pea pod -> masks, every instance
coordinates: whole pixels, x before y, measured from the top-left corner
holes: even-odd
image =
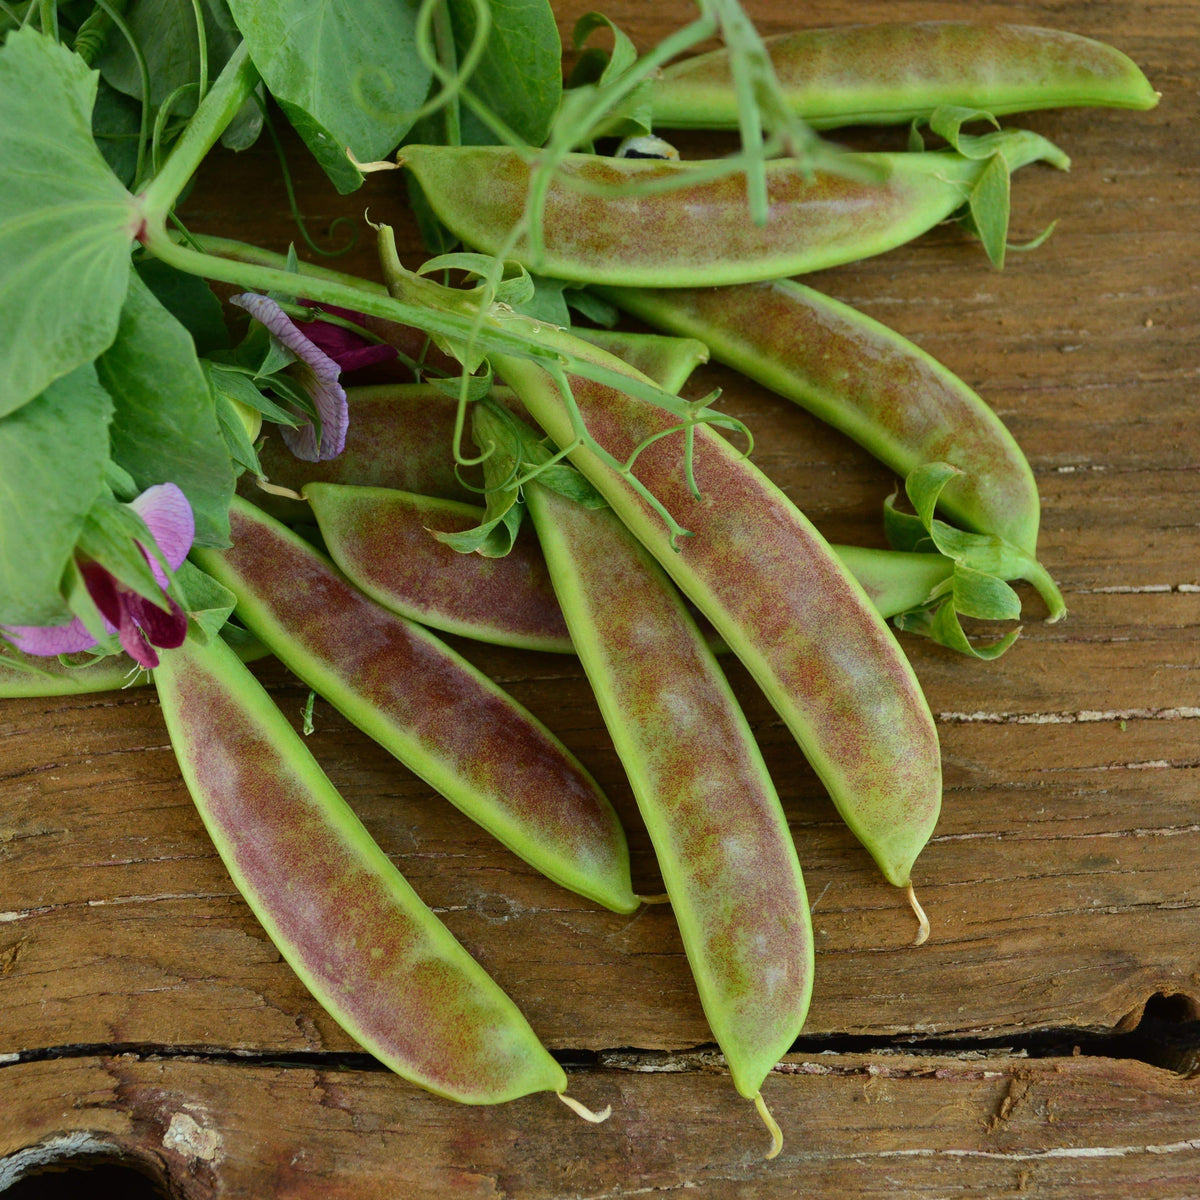
[[[864,592],[793,503],[727,441],[704,426],[693,429],[692,465],[699,496],[689,490],[678,440],[660,435],[677,424],[672,417],[612,387],[569,376],[578,411],[596,443],[621,463],[637,450],[636,477],[691,534],[673,543],[666,524],[606,459],[585,443],[571,451],[571,458],[750,670],[797,740],[850,828],[873,856],[888,880],[899,886],[910,886],[911,866],[934,828],[940,807],[941,773],[936,727],[909,662]],[[495,363],[540,425],[562,446],[577,440],[571,414],[551,377],[535,364],[504,356]]]
[[[939,497],[945,512],[971,530],[991,534],[1019,548],[1029,560],[1025,577],[1038,587],[1055,620],[1066,611],[1060,592],[1035,556],[1041,508],[1035,479],[1025,455],[1001,421],[977,394],[929,354],[879,322],[794,280],[721,289],[603,289],[603,295],[651,325],[704,339],[717,359],[796,403],[847,434],[904,477],[930,462],[947,462],[961,470]]]
[[[356,1040],[399,1075],[442,1096],[468,1103],[498,1103],[543,1089],[563,1093],[567,1079],[515,1006],[416,895],[329,781],[303,742],[231,649],[214,638],[204,647],[193,641],[163,655],[154,676],[166,724],[185,781],[207,829],[237,887],[285,959],[325,1009]]]
[[[787,822],[752,733],[716,661],[670,580],[610,509],[591,510],[535,481],[525,484],[525,494],[571,634],[649,832],[706,1016],[740,1094],[754,1101],[773,1134],[772,1158],[783,1142],[760,1094],[764,1078],[801,1032],[812,988],[813,940],[804,882]],[[498,441],[488,428],[499,420],[486,406],[476,410],[477,442]]]
[[[1155,107],[1158,97],[1140,69],[1124,54],[1107,44],[1072,33],[1029,26],[964,21],[896,22],[801,30],[764,40],[789,110],[818,129],[855,124],[893,124],[928,118],[939,105],[985,110],[995,115],[1070,106],[1100,106],[1144,110]],[[670,128],[724,129],[738,127],[738,108],[726,51],[722,49],[673,63],[652,79],[647,95],[654,125]]]
[[[431,530],[470,529],[481,523],[482,508],[389,489],[330,484],[309,484],[304,490],[328,551],[338,568],[357,586],[384,607],[430,627],[487,642],[562,653],[575,651],[536,540],[522,532],[509,554],[501,559],[458,553],[431,536]],[[880,614],[887,618],[922,607],[953,571],[953,561],[939,554],[835,545],[831,548],[857,579]]]
[[[791,160],[773,160],[765,166],[771,208],[765,225],[749,220],[744,177],[705,164],[582,155],[567,156],[549,182],[541,215],[541,243],[533,246],[526,234],[510,240],[525,211],[536,154],[507,147],[404,146],[400,161],[414,174],[441,221],[470,247],[519,260],[532,270],[571,281],[634,287],[697,287],[750,282],[809,272],[883,253],[925,232],[963,206],[998,159],[1007,172],[1041,159],[1065,169],[1069,160],[1039,134],[1017,130],[982,135],[970,158],[949,149],[916,153],[845,154],[846,173],[812,170]]]
[[[303,491],[316,519],[328,552],[341,571],[358,587],[384,607],[433,628],[497,644],[570,654],[574,649],[534,533],[523,527],[511,551],[501,558],[461,553],[435,538],[431,531],[459,531],[479,526],[484,512],[475,506],[389,489],[320,483],[307,485]]]
[[[556,882],[616,911],[631,912],[638,906],[631,889],[626,841],[614,811],[586,770],[547,729],[486,677],[423,628],[379,607],[350,584],[325,558],[265,514],[237,498],[230,510],[232,548],[193,550],[203,568],[236,594],[240,618],[289,668],[365,732],[510,849]]]

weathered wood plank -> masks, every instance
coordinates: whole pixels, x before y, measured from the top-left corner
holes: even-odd
[[[1027,238],[1060,217],[1050,242],[996,273],[952,225],[882,257],[819,274],[810,281],[910,336],[977,388],[1009,425],[1032,461],[1043,497],[1042,554],[1067,593],[1068,619],[1045,627],[1033,597],[1024,638],[997,664],[972,663],[910,638],[905,642],[940,723],[947,791],[943,821],[918,866],[920,893],[935,923],[930,943],[913,950],[911,916],[847,833],[774,714],[735,666],[731,673],[782,793],[814,902],[819,970],[808,1036],[961,1038],[960,1056],[841,1055],[789,1060],[766,1087],[789,1141],[775,1167],[760,1163],[762,1131],[724,1078],[673,1052],[656,1064],[613,1056],[614,1046],[676,1052],[710,1043],[669,911],[654,908],[629,918],[596,911],[531,873],[319,702],[311,745],[386,850],[559,1051],[598,1051],[611,1069],[580,1071],[580,1098],[618,1107],[610,1126],[585,1129],[545,1096],[497,1110],[463,1110],[423,1095],[381,1072],[104,1056],[0,1065],[0,1156],[65,1130],[94,1130],[151,1164],[165,1163],[184,1196],[609,1195],[686,1188],[703,1194],[1100,1197],[1200,1195],[1197,1085],[1131,1061],[970,1059],[970,1040],[1128,1026],[1157,991],[1200,1006],[1200,499],[1200,428],[1195,421],[1200,249],[1200,6],[1193,2],[980,1],[971,16],[1071,28],[1121,45],[1165,94],[1154,113],[1046,112],[1025,120],[1072,154],[1073,171],[1023,170],[1014,181],[1014,236]],[[235,893],[183,791],[151,690],[119,695],[0,703],[0,1055],[85,1046],[280,1054],[354,1049],[304,992]],[[723,404],[755,429],[756,457],[832,539],[882,545],[879,506],[896,481],[863,450],[727,369],[700,370],[688,394],[723,387]],[[574,661],[456,644],[547,720],[598,775],[628,823],[637,885],[656,891],[658,873],[599,714]],[[186,202],[188,226],[282,249],[296,236],[267,146],[215,157]],[[394,219],[407,262],[422,258],[396,176],[376,176],[355,196],[336,197],[294,139],[286,139],[307,221],[319,239],[340,215]],[[961,17],[949,0],[814,0],[805,23]],[[605,10],[646,47],[691,8],[618,0]],[[306,692],[276,664],[257,669],[298,726]],[[786,0],[753,0],[747,6],[767,33],[791,27],[797,12]],[[339,266],[374,275],[369,235]],[[592,0],[554,0],[565,33]],[[689,152],[724,152],[730,141],[687,135]],[[902,132],[857,133],[856,145],[897,145]],[[220,1162],[206,1161],[208,1128],[219,1131]]]
[[[0,1067],[10,1101],[0,1137],[0,1186],[4,1186],[5,1156],[34,1147],[49,1155],[67,1134],[88,1135],[90,1150],[139,1164],[185,1200],[403,1195],[413,1200],[513,1196],[541,1200],[683,1192],[696,1197],[888,1196],[916,1197],[975,1196],[1029,1200],[1123,1200],[1131,1194],[1187,1198],[1200,1178],[1200,1093],[1196,1085],[1140,1063],[1094,1060],[829,1055],[787,1059],[763,1087],[786,1136],[783,1152],[773,1163],[762,1160],[765,1132],[722,1074],[697,1071],[653,1073],[654,1061],[612,1060],[613,1067],[576,1074],[572,1088],[590,1103],[613,1104],[612,1117],[601,1127],[586,1126],[546,1095],[495,1108],[466,1109],[432,1098],[379,1072],[115,1057],[70,1059]]]

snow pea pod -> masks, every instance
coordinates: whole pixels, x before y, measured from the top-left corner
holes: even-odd
[[[813,271],[882,253],[922,234],[963,206],[997,154],[1010,171],[1041,159],[1066,169],[1067,157],[1038,134],[1017,130],[983,135],[973,158],[948,149],[916,153],[845,153],[846,174],[812,169],[789,160],[773,160],[765,166],[771,208],[764,225],[749,220],[743,176],[727,172],[714,176],[709,164],[582,155],[567,156],[545,191],[541,244],[533,247],[525,234],[509,245],[510,234],[523,216],[533,174],[534,153],[503,147],[404,146],[399,160],[414,173],[441,221],[468,245],[490,254],[504,253],[535,271],[575,282],[637,287],[668,286],[693,287],[750,282]]]
[[[331,558],[353,583],[380,604],[415,621],[440,630],[497,644],[572,654],[573,646],[534,533],[523,526],[511,551],[501,558],[461,553],[433,537],[433,531],[459,531],[479,526],[484,511],[476,506],[390,489],[332,484],[309,484],[303,489]]]
[[[670,416],[611,387],[568,376],[578,410],[596,443],[622,463],[641,445],[636,461],[636,477],[689,532],[674,545],[666,524],[614,468],[584,442],[571,451],[572,460],[742,660],[790,729],[847,823],[893,884],[910,887],[911,866],[934,828],[940,807],[941,773],[936,726],[909,662],[858,584],[792,502],[725,439],[704,427],[695,428],[692,460],[699,496],[689,489],[677,439],[660,435],[677,423]],[[551,377],[535,364],[503,356],[496,363],[539,424],[562,446],[576,440],[571,414]]]
[[[185,781],[216,848],[238,888],[282,955],[322,1006],[360,1044],[401,1076],[441,1096],[472,1104],[498,1103],[541,1090],[565,1092],[565,1072],[542,1046],[518,1009],[424,904],[369,835],[258,682],[220,639],[163,652],[154,677],[167,726]]]
[[[487,642],[562,653],[575,652],[537,541],[523,530],[509,554],[501,559],[456,552],[432,536],[430,531],[475,528],[485,515],[482,508],[389,489],[330,484],[309,484],[304,490],[329,554],[348,579],[384,607],[430,627]],[[880,614],[887,618],[925,605],[934,589],[953,573],[953,561],[939,554],[834,545],[830,547],[855,576]]]
[[[785,100],[793,113],[819,129],[856,124],[892,124],[927,118],[938,106],[960,106],[999,115],[1058,107],[1099,106],[1143,110],[1155,107],[1158,97],[1140,69],[1122,52],[1104,43],[1072,33],[1030,26],[962,21],[898,22],[802,30],[764,39]],[[652,80],[648,93],[654,125],[670,128],[736,129],[739,114],[726,51],[722,49],[671,64]]]
[[[600,289],[607,298],[651,325],[705,339],[714,357],[796,403],[857,441],[903,477],[930,462],[948,462],[962,471],[939,495],[945,512],[968,529],[996,536],[1020,549],[1030,560],[1029,577],[1047,602],[1052,619],[1066,612],[1063,600],[1048,573],[1035,560],[1041,506],[1035,479],[1025,455],[1000,419],[972,389],[929,354],[878,321],[791,279],[722,289]]]
[[[542,723],[427,630],[381,608],[354,587],[325,558],[270,517],[237,498],[230,511],[232,548],[193,550],[202,567],[237,595],[239,617],[278,658],[350,720],[520,857],[559,884],[616,911],[631,912],[638,906],[630,885],[627,844],[614,810],[586,770]]]
[[[813,938],[803,877],[787,822],[753,735],[716,660],[667,576],[610,509],[590,510],[534,481],[524,490],[573,639],[647,827],[705,1013],[739,1093],[755,1103],[773,1135],[772,1158],[783,1141],[761,1095],[763,1080],[801,1032],[812,992]]]

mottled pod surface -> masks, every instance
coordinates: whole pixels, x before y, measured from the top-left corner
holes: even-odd
[[[874,319],[791,279],[722,289],[623,289],[604,292],[610,299],[655,326],[703,339],[715,357],[798,404],[850,436],[903,476],[925,463],[944,461],[964,472],[948,484],[939,499],[946,512],[973,530],[998,536],[1032,554],[1036,545],[1040,509],[1036,482],[1025,455],[1003,423],[971,388],[919,347]]]
[[[460,532],[478,526],[485,515],[482,508],[391,489],[314,483],[304,490],[327,548],[335,563],[356,586],[387,608],[428,626],[476,639],[525,648],[571,653],[572,644],[535,534],[528,525],[522,527],[511,550],[501,558],[460,552],[435,537],[435,532]]]
[[[925,116],[941,104],[983,109],[996,115],[1066,106],[1103,106],[1149,110],[1158,98],[1143,73],[1128,56],[1108,44],[1069,32],[1032,26],[971,21],[931,21],[860,24],[797,31],[765,39],[771,60],[791,110],[818,129],[858,123],[902,123]],[[719,50],[671,64],[652,84],[650,95],[654,122],[672,128],[723,128],[736,126],[737,112],[727,53]]]
[[[290,669],[407,766],[516,853],[558,883],[618,911],[634,910],[625,837],[614,810],[582,765],[540,721],[426,629],[384,609],[352,585],[328,560],[272,519],[239,500],[231,511],[232,549],[195,552],[204,567],[238,595],[238,614]]]
[[[701,286],[741,283],[812,271],[881,253],[924,233],[962,206],[985,163],[948,152],[847,154],[845,174],[776,159],[765,166],[770,208],[764,225],[750,220],[745,177],[740,172],[702,178],[695,163],[572,155],[564,159],[547,187],[539,245],[514,232],[524,217],[532,176],[531,155],[502,147],[411,146],[403,147],[402,164],[413,172],[439,218],[463,241],[481,251],[520,260],[532,270],[577,282],[631,286]],[[1000,144],[1012,169],[1050,153],[1043,140],[1018,130]]]
[[[663,570],[610,510],[589,510],[535,483],[527,487],[528,501],[582,661],[646,822],[707,1018],[741,1095],[754,1098],[766,1075],[801,1032],[812,988],[813,942],[802,872],[780,803],[748,724],[715,660]]]
[[[541,1090],[563,1091],[567,1080],[517,1009],[423,903],[368,834],[261,686],[223,643],[216,639],[202,647],[192,643],[165,653],[154,677],[175,753],[198,810],[235,883],[282,954],[319,1001],[353,1037],[400,1075],[442,1095],[470,1103],[496,1103]]]
[[[692,495],[683,470],[683,448],[679,436],[658,438],[637,458],[637,477],[689,533],[673,548],[665,522],[604,462],[585,446],[571,453],[574,461],[745,663],[792,731],[846,821],[894,885],[908,882],[911,866],[935,826],[940,806],[941,776],[937,731],[908,660],[858,584],[796,507],[728,442],[705,428],[696,429],[694,459],[699,498]],[[596,442],[622,462],[645,439],[671,427],[671,417],[612,388],[572,376],[572,388],[582,416]],[[505,358],[502,369],[538,422],[561,444],[574,438],[568,414],[555,385],[540,368]]]

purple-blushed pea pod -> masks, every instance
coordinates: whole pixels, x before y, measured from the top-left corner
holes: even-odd
[[[386,608],[430,627],[486,642],[563,653],[575,651],[536,539],[522,530],[509,554],[501,558],[459,553],[432,536],[432,531],[470,529],[481,524],[483,508],[389,489],[330,484],[310,484],[304,492],[333,562],[354,584]],[[954,561],[939,554],[833,545],[832,549],[855,576],[882,617],[890,617],[922,607],[953,572]]]
[[[533,530],[523,526],[510,552],[502,558],[461,553],[433,536],[434,531],[461,531],[479,526],[484,512],[479,507],[390,489],[332,484],[308,484],[303,490],[331,558],[353,583],[382,606],[432,628],[492,643],[569,654],[574,648]]]
[[[525,213],[537,153],[504,147],[404,146],[399,161],[414,173],[440,220],[470,247],[520,261],[532,270],[579,283],[637,287],[703,287],[771,279],[813,271],[883,253],[922,234],[968,203],[977,185],[999,158],[1006,173],[1039,160],[1067,169],[1067,157],[1039,134],[1014,129],[981,135],[970,158],[951,150],[902,153],[845,153],[843,174],[780,159],[765,164],[770,209],[763,225],[749,219],[744,178],[721,164],[571,155],[560,164],[545,190],[537,245],[524,232],[512,239]]]
[[[213,842],[236,885],[276,947],[321,1005],[355,1040],[399,1075],[441,1096],[472,1104],[498,1103],[539,1091],[564,1092],[568,1082],[561,1067],[546,1051],[511,999],[496,985],[409,886],[332,785],[304,743],[232,650],[215,637],[205,646],[192,641],[162,655],[154,677],[171,741],[187,786]]]
[[[232,547],[193,551],[203,568],[236,595],[238,617],[282,662],[351,721],[520,857],[557,883],[617,912],[632,912],[638,905],[630,884],[627,844],[615,811],[583,766],[542,723],[426,629],[386,610],[355,588],[325,557],[273,519],[236,497],[230,511]]]
[[[1104,43],[1072,33],[1038,27],[964,21],[896,22],[803,30],[763,39],[789,109],[816,129],[858,124],[893,124],[925,119],[939,106],[971,108],[997,115],[1070,106],[1097,106],[1144,110],[1154,108],[1159,96],[1127,55]],[[668,128],[732,129],[738,127],[738,108],[726,51],[719,50],[673,63],[653,78],[647,92],[654,125]]]
[[[1036,482],[1026,457],[1001,420],[973,390],[929,354],[878,321],[791,279],[722,289],[602,289],[603,296],[654,326],[704,339],[714,357],[801,406],[855,440],[903,477],[930,462],[947,462],[962,471],[939,494],[943,511],[969,530],[996,536],[1023,552],[1028,561],[1026,578],[1038,588],[1054,621],[1065,613],[1065,602],[1047,571],[1035,559],[1041,507]]]
[[[778,1154],[783,1138],[761,1095],[762,1082],[802,1030],[812,990],[813,938],[804,882],[789,827],[751,730],[717,662],[671,581],[611,509],[590,510],[534,480],[525,485],[525,494],[571,634],[650,836],[706,1017],[727,1062],[737,1092],[754,1102],[773,1137],[768,1158]],[[477,409],[476,428],[486,432],[489,413]]]
[[[678,424],[673,417],[617,390],[571,374],[569,379],[579,414],[597,445],[621,464],[639,449],[634,466],[638,480],[690,534],[674,541],[665,522],[612,465],[586,443],[578,444],[569,456],[748,668],[797,740],[847,824],[895,886],[911,887],[911,866],[932,833],[941,805],[941,767],[936,727],[909,661],[859,585],[793,503],[730,443],[704,426],[695,427],[691,462],[699,496],[689,489],[680,436],[658,436]],[[558,445],[571,446],[578,437],[571,412],[551,377],[535,364],[504,356],[495,362],[535,419]],[[571,339],[570,351],[580,357],[586,352]]]

